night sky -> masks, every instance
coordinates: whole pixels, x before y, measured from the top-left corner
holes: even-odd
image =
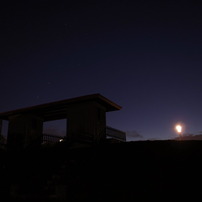
[[[0,6],[0,90],[1,94],[0,105],[0,112],[76,97],[89,94],[99,93],[123,107],[120,111],[107,113],[107,125],[140,136],[144,139],[168,139],[177,137],[174,127],[175,123],[180,122],[184,123],[186,127],[184,133],[191,133],[196,134],[202,131],[202,14],[202,5],[195,1],[120,1],[59,1],[32,0],[28,1],[8,1]],[[136,140],[137,138],[128,137],[128,140]]]

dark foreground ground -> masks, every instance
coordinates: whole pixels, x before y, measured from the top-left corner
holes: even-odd
[[[165,202],[186,201],[202,201],[202,141],[140,141],[142,142],[110,143],[87,148],[81,148],[73,149],[68,147],[65,143],[50,147],[46,147],[18,152],[7,152],[3,149],[0,153],[1,164],[0,183],[0,201],[55,201],[93,201],[97,202],[106,201],[161,201]]]

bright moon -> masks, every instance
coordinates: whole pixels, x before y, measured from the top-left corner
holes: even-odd
[[[177,125],[176,128],[177,132],[180,133],[182,132],[182,126],[181,125]]]

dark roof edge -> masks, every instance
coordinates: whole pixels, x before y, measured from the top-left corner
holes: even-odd
[[[0,119],[4,119],[5,118],[7,119],[8,116],[17,114],[22,113],[28,112],[33,110],[37,110],[45,108],[53,107],[58,105],[76,103],[84,101],[93,100],[97,100],[102,101],[106,106],[107,104],[107,111],[111,111],[120,110],[122,107],[113,102],[105,97],[98,93],[97,94],[93,94],[81,96],[73,98],[63,100],[52,102],[47,103],[33,106],[23,108],[12,110],[5,112],[1,112],[0,115]]]

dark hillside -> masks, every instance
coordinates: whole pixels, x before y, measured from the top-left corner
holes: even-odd
[[[189,199],[189,201],[199,201],[194,199],[200,198],[202,178],[202,167],[201,163],[202,155],[202,141],[141,141],[139,142],[132,142],[107,144],[91,147],[73,149],[64,144],[60,144],[50,147],[44,147],[33,150],[11,153],[1,151],[2,162],[1,167],[1,187],[3,191],[1,196],[14,201],[71,201],[155,201],[180,201]]]

